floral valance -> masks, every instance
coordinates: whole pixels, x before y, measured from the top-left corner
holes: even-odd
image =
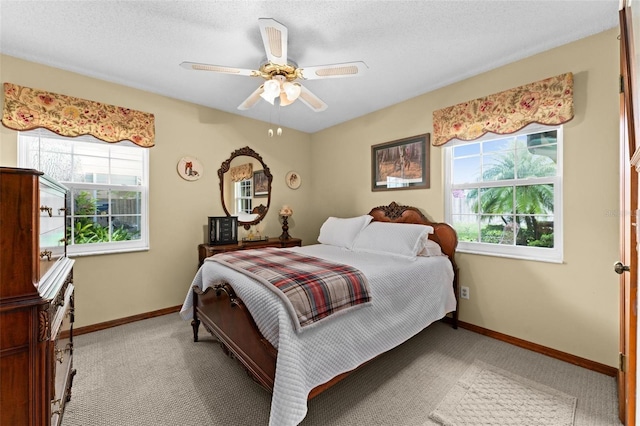
[[[231,167],[229,171],[230,173],[230,178],[232,182],[237,182],[249,179],[251,179],[253,175],[253,167],[251,163],[248,163],[237,166]]]
[[[564,123],[572,119],[574,114],[573,105],[573,73],[566,73],[495,94],[438,110],[433,113],[433,123],[434,131],[433,146],[443,145],[453,139],[466,140],[474,140],[489,132],[499,134],[507,134],[515,132],[532,123],[555,125]]]
[[[133,110],[31,88],[9,83],[4,83],[4,92],[5,98],[2,122],[5,127],[20,131],[38,128],[45,128],[58,134],[71,137],[83,135],[91,135],[105,142],[118,142],[128,140],[142,147],[152,147],[155,143],[155,123],[153,114]]]

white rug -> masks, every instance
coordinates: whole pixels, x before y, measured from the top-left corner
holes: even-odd
[[[431,419],[445,426],[573,426],[577,399],[559,391],[476,360],[469,368],[430,415]]]

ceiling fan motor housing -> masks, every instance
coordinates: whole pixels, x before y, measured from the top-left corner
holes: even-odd
[[[271,79],[276,75],[284,77],[287,81],[293,81],[299,78],[303,78],[299,70],[296,65],[290,63],[285,65],[272,63],[273,62],[267,62],[260,67],[259,71],[261,76],[267,80]]]

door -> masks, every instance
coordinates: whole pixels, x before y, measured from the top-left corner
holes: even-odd
[[[620,230],[621,234],[620,261],[613,267],[620,276],[620,364],[618,375],[619,416],[621,421],[627,426],[635,426],[636,347],[637,319],[637,306],[638,254],[637,245],[639,229],[636,225],[638,221],[638,173],[635,168],[630,162],[628,149],[623,148],[621,158],[621,201]],[[628,136],[621,127],[621,139],[625,140]],[[628,143],[622,144],[628,148]]]
[[[636,168],[640,166],[640,152],[636,148],[636,129],[640,124],[637,118],[640,111],[638,104],[637,80],[638,76],[635,64],[632,12],[630,6],[630,0],[625,0],[620,11],[620,66],[621,70],[620,121],[620,168],[621,172],[620,197],[620,261],[613,267],[620,275],[620,366],[618,376],[619,418],[627,426],[636,426],[636,354],[637,328],[638,236],[640,232],[638,228],[638,172]]]

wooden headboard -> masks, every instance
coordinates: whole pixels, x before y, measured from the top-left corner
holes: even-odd
[[[387,206],[381,206],[373,208],[369,213],[375,221],[399,223],[408,223],[429,225],[434,228],[434,233],[428,235],[430,239],[440,244],[443,253],[447,255],[452,265],[454,273],[453,288],[456,299],[458,301],[459,290],[458,275],[459,271],[454,258],[458,240],[456,231],[449,225],[445,223],[431,222],[417,207],[405,206],[393,202]],[[455,311],[451,313],[451,320],[453,328],[457,328],[459,312],[459,305],[457,302]]]
[[[458,241],[456,231],[449,225],[445,223],[431,222],[417,207],[405,206],[393,202],[387,206],[381,206],[373,208],[369,213],[373,218],[374,221],[401,223],[408,223],[429,225],[434,228],[434,233],[429,235],[430,239],[440,244],[442,250],[451,260],[455,267],[454,256]]]

